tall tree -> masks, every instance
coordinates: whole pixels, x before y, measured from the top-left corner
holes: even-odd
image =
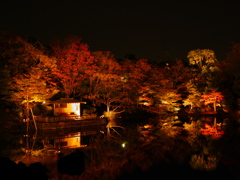
[[[38,67],[34,67],[26,74],[22,74],[18,76],[14,77],[14,82],[15,82],[12,87],[13,87],[14,92],[11,97],[12,102],[13,101],[22,108],[25,113],[24,116],[29,119],[29,109],[30,109],[38,103],[43,102],[52,97],[57,92],[56,88],[47,83],[46,82],[43,75],[43,70]]]
[[[187,98],[183,100],[183,105],[186,106],[190,105],[190,110],[193,110],[194,107],[199,107],[200,109],[201,105],[201,102],[200,102],[202,94],[198,91],[197,87],[190,81],[191,82],[186,83],[186,87],[187,87],[188,94]]]
[[[230,52],[227,54],[227,58],[225,62],[225,71],[232,74],[237,78],[240,79],[240,70],[239,72],[240,66],[239,62],[240,60],[240,43],[233,43],[231,47]]]
[[[210,93],[202,95],[202,99],[200,100],[204,101],[204,105],[213,104],[214,113],[215,111],[216,113],[216,109],[217,103],[220,103],[221,99],[222,101],[224,97],[221,92],[217,92],[217,91],[213,89]]]
[[[214,51],[209,49],[195,49],[197,50],[193,50],[188,53],[189,64],[192,65],[196,65],[200,71],[201,73],[205,71],[206,68],[216,63],[217,61]]]
[[[141,59],[135,62],[129,60],[125,60],[122,64],[122,77],[124,82],[124,87],[125,101],[126,105],[138,105],[140,96],[147,93],[145,91],[150,84],[149,80],[151,76],[151,71],[152,67],[151,66],[146,59]]]
[[[53,85],[55,84],[50,80],[49,71],[55,67],[55,61],[47,56],[44,46],[38,41],[28,37],[24,37],[13,33],[5,33],[0,37],[2,41],[0,42],[1,50],[1,54],[0,58],[1,62],[1,71],[7,79],[2,79],[2,83],[7,82],[7,88],[5,88],[5,93],[4,97],[6,100],[10,100],[22,105],[23,101],[25,103],[23,99],[27,97],[27,102],[30,102],[32,97],[36,102],[36,99],[44,99],[44,97],[49,96],[49,91],[47,94],[46,90],[54,89]],[[36,92],[34,92],[34,98],[33,95],[24,95],[24,93],[29,93],[33,90],[30,88],[34,88]],[[39,84],[41,84],[41,87],[46,89],[44,90],[40,90]],[[40,97],[36,98],[37,94]],[[52,82],[52,84],[49,83]]]
[[[91,74],[92,73],[93,57],[92,57],[87,44],[82,43],[80,38],[76,37],[67,37],[65,40],[61,41],[55,41],[51,46],[53,50],[53,55],[56,59],[57,68],[54,69],[53,72],[54,77],[65,96],[66,97],[74,96],[74,93],[79,85],[80,84],[87,78],[89,73]]]
[[[107,109],[105,110],[109,111],[120,106],[122,99],[122,93],[123,84],[121,80],[121,68],[120,64],[116,61],[112,53],[107,51],[105,52],[99,51],[91,53],[93,54],[96,67],[94,69],[95,72],[89,77],[89,93],[86,97],[92,101],[94,105],[99,105],[103,104],[106,105]]]
[[[204,92],[208,91],[208,89],[216,88],[216,83],[215,83],[219,69],[219,63],[216,58],[214,51],[207,49],[196,49],[198,50],[193,50],[188,53],[189,64],[192,65],[191,69],[192,69],[194,73],[193,75],[192,82],[196,85],[200,92]]]
[[[238,99],[240,96],[240,73],[239,68],[240,70],[240,63],[239,65],[240,59],[240,43],[233,43],[231,47],[230,48],[230,52],[228,52],[226,60],[221,62],[221,70],[222,74],[221,75],[220,88],[221,92],[224,94],[226,105],[227,103],[228,110],[233,112],[237,110],[239,107],[238,103]]]

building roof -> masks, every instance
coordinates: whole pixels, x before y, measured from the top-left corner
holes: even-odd
[[[66,103],[81,103],[86,104],[86,102],[85,102],[71,98],[63,98],[53,101],[48,102],[51,104]]]

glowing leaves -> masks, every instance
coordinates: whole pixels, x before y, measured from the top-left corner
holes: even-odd
[[[196,86],[191,82],[187,82],[189,83],[186,83],[186,87],[189,94],[186,99],[183,99],[183,105],[185,106],[190,105],[192,110],[193,107],[200,107],[201,105],[200,98],[201,100],[201,94],[198,90]]]
[[[221,138],[224,133],[224,131],[217,128],[218,127],[213,126],[213,127],[207,124],[205,124],[205,128],[201,128],[200,130],[202,134],[202,135],[209,136],[210,136],[214,139],[216,139]]]
[[[214,51],[213,51],[209,49],[195,49],[197,50],[193,50],[188,53],[189,64],[192,65],[197,65],[200,71],[202,71],[204,66],[209,66],[217,62],[217,59],[216,59]]]
[[[221,92],[218,92],[214,90],[213,89],[211,93],[202,95],[202,97],[201,101],[204,101],[204,105],[213,104],[214,108],[214,112],[216,112],[216,103],[221,101],[221,99],[222,101],[224,97]]]
[[[218,102],[223,99],[224,96],[219,92],[214,92],[216,91],[213,92],[209,94],[202,95],[202,100],[204,100],[204,104],[207,105],[213,103]]]
[[[51,85],[46,83],[45,79],[43,77],[43,71],[40,69],[42,68],[34,67],[26,74],[19,75],[13,78],[14,83],[12,87],[13,92],[11,96],[11,100],[21,107],[22,105],[23,109],[26,113],[26,118],[30,117],[29,116],[29,109],[30,109],[38,103],[43,102],[51,97],[56,93],[58,92],[55,87],[51,86]]]
[[[124,82],[124,89],[126,104],[129,104],[136,105],[138,101],[140,96],[148,96],[149,85],[151,82],[149,81],[151,77],[151,71],[152,67],[151,66],[146,59],[141,59],[136,62],[128,60],[122,62],[122,72],[124,76],[125,81]],[[148,89],[147,91],[145,90]]]
[[[53,70],[53,74],[55,79],[58,83],[66,97],[70,97],[70,96],[77,88],[79,84],[84,81],[89,74],[87,73],[92,73],[91,69],[93,69],[94,68],[93,63],[93,59],[88,49],[88,45],[81,43],[81,39],[79,38],[74,37],[72,38],[70,37],[61,42],[59,41],[52,45],[53,53],[53,54],[56,59],[56,63],[57,67]]]
[[[89,89],[89,93],[90,94],[85,97],[89,99],[96,105],[105,104],[107,107],[107,111],[109,111],[112,103],[118,104],[121,102],[123,83],[121,80],[121,77],[120,73],[121,67],[119,63],[114,59],[113,55],[109,52],[108,52],[96,51],[98,52],[93,52],[92,54],[94,58],[94,66],[92,70],[92,74],[89,77],[89,81],[90,86]]]
[[[42,70],[38,68],[32,68],[32,70],[27,74],[20,75],[14,78],[15,83],[13,87],[15,91],[13,94],[12,99],[15,101],[23,103],[23,104],[27,102],[42,102],[54,95],[57,91],[53,86],[47,85],[45,81],[42,76]]]
[[[178,95],[175,90],[170,89],[166,89],[164,93],[159,96],[160,102],[161,100],[162,105],[166,107],[168,111],[176,111],[176,109],[179,105],[178,101],[182,99],[179,93]]]

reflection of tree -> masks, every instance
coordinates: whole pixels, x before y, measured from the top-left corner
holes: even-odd
[[[224,131],[219,129],[216,125],[212,126],[211,126],[207,124],[205,124],[205,128],[201,128],[200,131],[201,131],[203,135],[208,136],[210,136],[215,139],[221,138],[224,133]]]
[[[204,170],[208,171],[215,170],[217,165],[217,157],[211,154],[207,153],[207,154],[202,153],[200,154],[196,154],[192,155],[191,159],[190,164],[193,169],[200,170]]]
[[[222,131],[218,130],[217,130],[216,126],[212,126],[204,124],[205,129],[200,127],[204,126],[203,125],[203,124],[200,120],[197,121],[190,124],[184,124],[184,127],[189,133],[188,139],[190,144],[191,144],[193,149],[192,150],[193,153],[191,157],[190,164],[193,169],[200,170],[206,170],[204,171],[214,170],[217,166],[219,158],[217,157],[219,156],[217,147],[218,143],[214,137],[219,137],[218,134],[222,135]]]
[[[181,135],[182,128],[181,126],[182,122],[175,118],[178,116],[174,117],[176,116],[171,116],[163,120],[161,120],[162,123],[161,132],[164,132],[167,136],[172,137],[177,137],[180,133]]]

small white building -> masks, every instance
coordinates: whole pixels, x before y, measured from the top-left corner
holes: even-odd
[[[58,100],[56,100],[51,102],[52,105],[53,103],[53,108],[54,116],[81,116],[82,114],[81,104],[86,104],[86,102],[84,102],[71,98],[62,98]]]

